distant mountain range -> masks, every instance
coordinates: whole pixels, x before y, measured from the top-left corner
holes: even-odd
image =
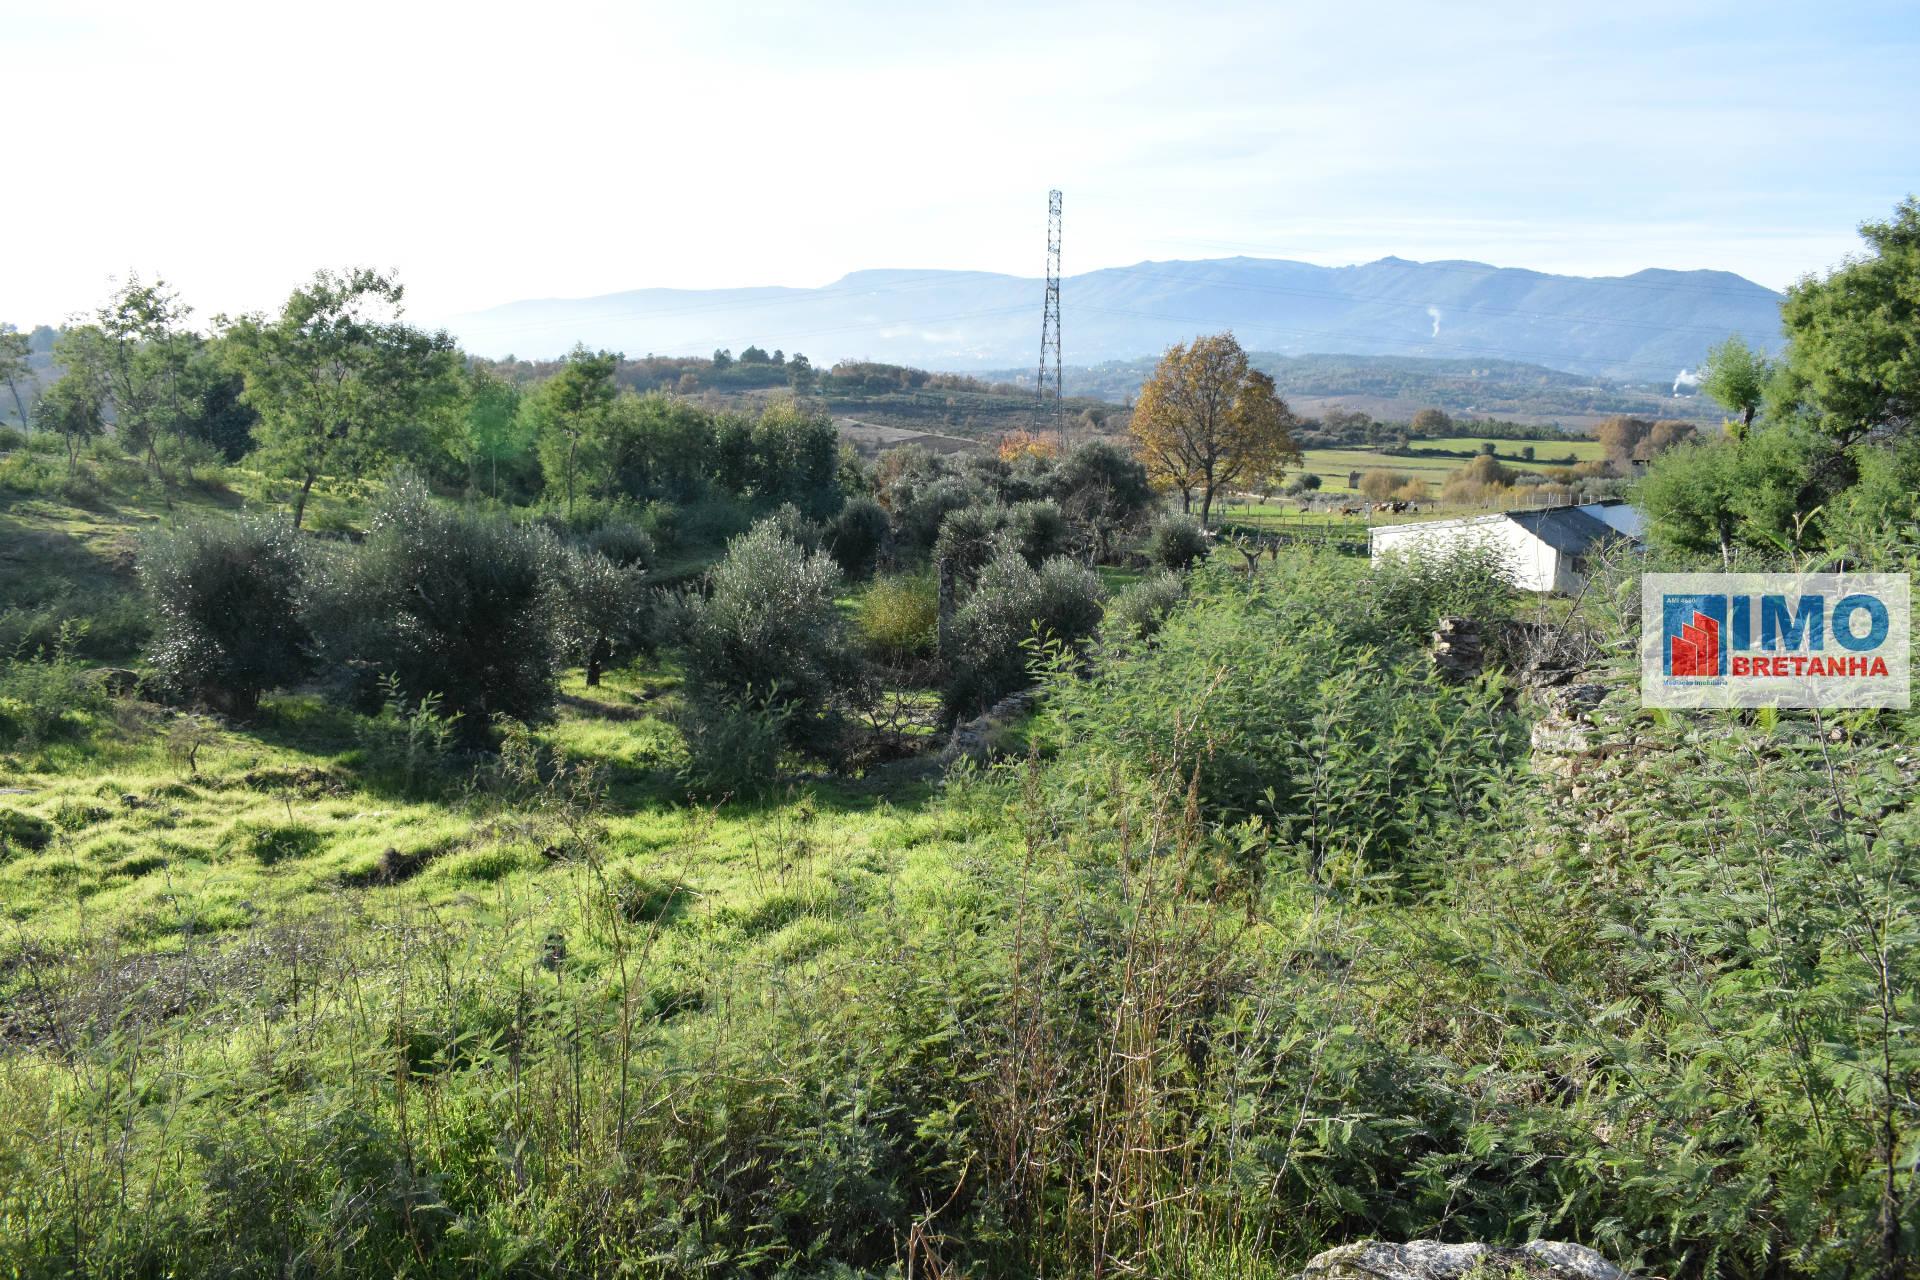
[[[1197,261],[1148,262],[1066,277],[1062,286],[1064,349],[1074,365],[1136,359],[1201,333],[1233,329],[1247,348],[1286,354],[1327,353],[1516,361],[1647,386],[1666,385],[1698,365],[1708,346],[1734,332],[1767,349],[1780,346],[1779,294],[1732,273],[1648,269],[1623,277],[1571,277],[1465,261],[1415,262],[1394,258],[1334,269],[1294,261],[1237,257]],[[819,288],[643,289],[588,298],[521,301],[454,318],[447,323],[466,349],[487,356],[553,357],[578,342],[629,354],[702,354],[754,345],[806,353],[817,366],[856,357],[957,372],[1023,366],[1037,357],[1043,287],[1038,279],[970,271],[868,270]]]
[[[1726,410],[1694,388],[1673,389],[1670,384],[1630,384],[1596,375],[1570,373],[1533,364],[1489,359],[1312,354],[1296,356],[1253,350],[1251,362],[1274,377],[1278,391],[1297,411],[1315,415],[1330,407],[1364,411],[1383,421],[1406,420],[1423,407],[1438,407],[1465,421],[1480,418],[1555,423],[1580,431],[1611,415],[1686,419],[1719,424]],[[1156,363],[1153,357],[1065,368],[1064,382],[1070,394],[1115,403],[1131,403]],[[1027,367],[983,373],[983,379],[1032,388],[1035,370]]]

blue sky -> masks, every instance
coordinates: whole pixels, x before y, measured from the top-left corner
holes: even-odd
[[[1853,229],[1920,185],[1920,4],[1908,3],[1087,5],[709,4],[137,4],[0,0],[10,95],[23,126],[10,137],[0,316],[29,324],[91,306],[129,268],[175,281],[203,312],[271,306],[314,266],[366,263],[400,269],[417,318],[431,319],[514,298],[587,295],[645,286],[814,285],[864,267],[955,267],[1038,274],[1047,187],[1065,189],[1067,271],[1147,259],[1245,254],[1332,262],[1460,257],[1581,274],[1623,273],[1647,266],[1725,268],[1777,287],[1854,249]]]

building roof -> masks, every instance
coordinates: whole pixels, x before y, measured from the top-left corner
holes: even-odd
[[[1371,542],[1392,542],[1403,536],[1417,536],[1426,531],[1510,521],[1558,552],[1568,555],[1583,554],[1602,541],[1634,537],[1632,526],[1638,521],[1610,521],[1595,514],[1597,510],[1616,508],[1629,513],[1634,510],[1615,499],[1579,505],[1512,510],[1483,515],[1373,527],[1369,532]]]
[[[1526,529],[1543,542],[1563,554],[1574,555],[1582,554],[1601,541],[1623,537],[1619,531],[1597,517],[1577,507],[1554,507],[1505,513],[1508,519]]]

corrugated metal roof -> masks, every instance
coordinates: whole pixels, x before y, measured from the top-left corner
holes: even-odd
[[[1623,537],[1620,532],[1598,518],[1576,507],[1556,507],[1533,510],[1505,512],[1507,517],[1559,552],[1571,555],[1582,554],[1601,541]]]

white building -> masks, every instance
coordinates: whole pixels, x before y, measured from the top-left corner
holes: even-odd
[[[1587,557],[1604,543],[1622,541],[1637,543],[1643,535],[1643,520],[1639,510],[1617,499],[1580,505],[1508,511],[1491,515],[1374,527],[1370,532],[1370,555],[1376,565],[1386,556],[1438,552],[1475,543],[1502,548],[1521,588],[1539,592],[1574,592],[1582,585]]]

